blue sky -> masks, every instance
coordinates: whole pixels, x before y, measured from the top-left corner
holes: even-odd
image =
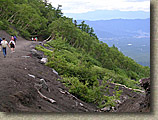
[[[141,18],[145,18],[144,15],[145,14],[147,14],[146,18],[148,15],[149,17],[150,9],[150,0],[47,0],[55,7],[59,6],[57,5],[62,5],[62,11],[66,16],[71,17],[78,19],[82,19],[87,13],[87,16],[89,16],[89,13],[94,16],[94,18],[92,19],[98,19],[96,18],[95,18],[96,14],[95,13],[99,14],[98,13],[100,10],[103,14],[103,11],[119,11],[122,15],[122,13],[133,12],[133,15],[136,14],[137,10],[139,13],[140,11],[144,13],[142,14],[138,14],[138,17]],[[106,18],[98,18],[99,19],[108,19]],[[120,18],[125,18],[121,16],[120,16]],[[114,18],[116,17],[114,16],[113,16]],[[82,18],[77,18],[80,17]],[[92,14],[93,13],[95,14]],[[82,16],[83,14],[83,17]],[[142,15],[144,16],[141,16]]]

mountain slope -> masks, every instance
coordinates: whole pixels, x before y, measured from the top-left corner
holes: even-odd
[[[110,46],[111,46],[115,45],[119,50],[120,51],[127,56],[131,57],[133,59],[138,63],[144,66],[150,66],[150,20],[149,18],[147,19],[120,19],[104,20],[90,21],[86,20],[85,23],[90,25],[90,26],[94,28],[95,32],[97,35],[100,41],[102,41]],[[81,20],[78,20],[78,24],[81,23]]]
[[[1,64],[0,65],[0,89],[1,87],[0,94],[0,111],[3,112],[106,112],[112,110],[107,108],[101,109],[97,108],[95,104],[89,104],[82,101],[73,95],[68,92],[69,90],[62,83],[57,80],[61,78],[57,73],[53,72],[52,68],[50,68],[41,63],[39,58],[46,55],[40,54],[42,53],[35,54],[34,48],[36,44],[40,45],[39,43],[31,42],[33,41],[28,41],[18,36],[17,46],[14,53],[10,53],[9,48],[7,58],[3,58],[2,52],[0,55]],[[145,99],[144,97],[144,93],[140,94],[136,93],[130,89],[119,86],[123,91],[122,95],[121,104],[130,99],[130,97],[134,95],[136,100],[140,97],[139,101],[136,101],[138,104]],[[12,37],[4,31],[0,31],[0,35],[8,39]],[[111,84],[110,92],[112,95],[115,90],[114,84]],[[122,105],[121,110],[125,109]],[[41,82],[42,78],[45,82]]]
[[[17,46],[15,50],[15,53],[10,53],[10,51],[8,48],[8,54],[6,58],[3,58],[2,52],[0,55],[0,62],[1,60],[0,69],[0,89],[1,87],[0,94],[0,111],[7,112],[25,112],[23,111],[32,112],[87,112],[91,112],[96,110],[96,108],[78,99],[71,94],[69,94],[68,90],[63,84],[56,80],[60,78],[57,74],[53,73],[52,69],[40,63],[38,59],[32,56],[30,50],[34,48],[34,47],[37,43],[32,42],[24,39],[20,37],[18,37],[17,44]],[[46,83],[46,85],[49,89],[49,91],[43,87],[42,86],[40,92],[45,96],[56,101],[56,103],[52,103],[47,99],[41,96],[37,89],[39,89],[42,84],[40,83],[40,79],[44,79]],[[0,35],[7,38],[8,39],[12,37],[3,31],[0,31]]]
[[[83,22],[79,27],[69,18],[63,16],[59,7],[56,10],[52,5],[40,0],[18,1],[11,0],[7,1],[3,1],[1,8],[2,9],[1,14],[0,29],[6,30],[12,35],[20,35],[28,39],[32,37],[38,37],[42,42],[36,42],[37,44],[27,41],[22,38],[18,37],[16,52],[11,54],[10,51],[6,59],[1,56],[2,63],[1,66],[2,77],[1,75],[2,89],[0,94],[2,98],[0,103],[2,103],[1,111],[77,111],[75,112],[84,111],[97,111],[96,107],[101,108],[109,106],[114,107],[121,94],[121,90],[116,87],[112,96],[108,94],[110,86],[108,84],[109,80],[113,84],[121,84],[121,87],[125,85],[131,89],[141,89],[139,85],[139,79],[150,76],[150,68],[139,65],[133,60],[125,56],[115,46],[111,47],[99,40],[94,32],[93,28],[91,28]],[[46,65],[50,67],[43,66],[40,61],[42,57],[47,57]],[[92,103],[93,105],[86,104],[85,102]],[[6,33],[0,36],[5,37]],[[6,37],[8,40],[11,36]],[[48,40],[50,40],[49,42],[43,43]],[[67,88],[67,89],[62,85],[64,84]],[[84,101],[84,102],[80,101],[78,98]]]

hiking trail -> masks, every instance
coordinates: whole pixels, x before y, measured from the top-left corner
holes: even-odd
[[[56,80],[60,77],[58,75],[54,73],[52,69],[40,63],[40,60],[32,56],[30,51],[33,49],[38,42],[32,41],[28,41],[20,37],[17,37],[17,41],[15,51],[16,52],[12,53],[11,52],[10,48],[7,48],[7,57],[5,58],[4,59],[3,54],[4,53],[0,52],[0,105],[0,111],[7,112],[29,111],[30,112],[91,112],[96,110],[96,108],[78,99],[74,96],[68,92],[67,88],[61,83]],[[1,37],[5,37],[7,41],[10,40],[11,36],[10,36],[4,31],[0,31],[0,35]]]

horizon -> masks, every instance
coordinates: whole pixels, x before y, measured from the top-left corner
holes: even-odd
[[[104,21],[117,20],[145,20],[149,19],[150,21],[150,17],[148,18],[138,18],[134,19],[136,18],[131,19],[121,18],[108,19],[106,19],[102,20],[104,19],[96,20],[92,20],[80,19],[76,20],[79,21]],[[67,16],[66,15],[66,17],[67,17]]]
[[[149,18],[150,20],[150,12],[138,11],[128,11],[112,10],[98,10],[96,11],[92,11],[84,13],[63,13],[64,16],[78,20],[89,20],[93,21],[100,20],[104,20],[119,19],[147,19]]]
[[[92,20],[106,20],[120,18],[150,18],[150,0],[109,0],[87,0],[49,0],[53,7],[57,8],[59,4],[60,5],[62,6],[59,9],[63,12],[64,16],[66,16],[70,18],[73,18],[77,20],[81,19]]]

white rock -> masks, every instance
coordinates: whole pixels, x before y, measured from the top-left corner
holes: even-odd
[[[105,107],[100,110],[102,111],[110,111],[110,106],[106,107]]]
[[[80,106],[84,106],[81,102],[80,105]]]
[[[27,75],[33,78],[35,78],[35,76],[30,74]]]
[[[48,60],[47,58],[43,58],[42,57],[41,62],[45,64]]]
[[[37,50],[33,49],[32,48],[31,52],[37,52]]]
[[[51,103],[55,103],[56,101],[52,99],[49,98],[49,100]]]
[[[57,73],[54,69],[52,69],[54,73],[58,75],[58,71]]]

